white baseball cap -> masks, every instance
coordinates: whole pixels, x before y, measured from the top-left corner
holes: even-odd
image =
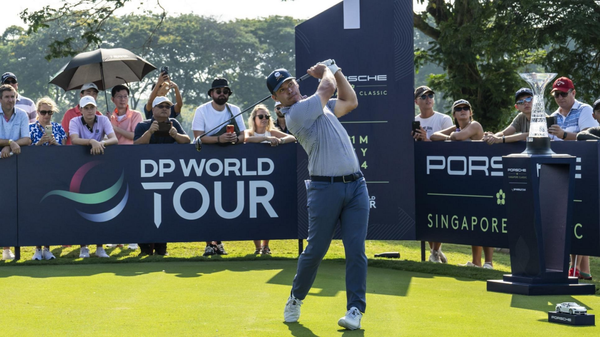
[[[153,107],[154,107],[159,104],[163,102],[167,102],[171,105],[173,105],[173,104],[167,97],[163,96],[157,96],[154,100],[152,106]]]
[[[99,91],[98,87],[93,83],[88,83],[84,84],[80,90],[82,92],[88,89],[92,88],[98,91]]]
[[[95,99],[91,96],[85,96],[80,99],[79,106],[82,108],[90,104],[94,105],[96,108],[97,106]]]

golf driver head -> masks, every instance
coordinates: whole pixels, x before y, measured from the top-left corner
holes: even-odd
[[[202,148],[202,143],[201,136],[198,136],[194,141],[195,146],[197,151],[200,152]]]

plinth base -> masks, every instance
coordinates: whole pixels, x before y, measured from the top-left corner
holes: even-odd
[[[559,313],[555,311],[549,311],[548,314],[548,322],[570,325],[583,326],[595,325],[595,315],[588,314],[582,315],[572,315],[565,313]]]
[[[553,155],[556,153],[552,151],[550,144],[550,137],[528,137],[526,144],[526,150],[522,154],[537,155]]]
[[[505,275],[503,280],[487,280],[487,291],[525,295],[529,296],[532,295],[595,295],[595,286],[592,284],[579,284],[577,279],[573,277],[569,278],[565,283],[559,283],[550,281],[549,283],[535,282],[537,283],[506,281],[512,279],[512,275]]]

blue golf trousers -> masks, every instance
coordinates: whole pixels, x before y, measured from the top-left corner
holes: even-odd
[[[292,295],[301,300],[306,297],[315,279],[318,268],[330,245],[336,225],[340,220],[342,239],[345,249],[346,263],[346,276],[347,310],[354,306],[362,312],[366,310],[366,295],[367,259],[365,252],[365,241],[368,227],[369,207],[369,199],[366,183],[364,177],[352,182],[348,183],[338,182],[311,182],[307,192],[309,224],[308,231],[308,244],[298,261],[297,273],[294,278],[292,289]]]

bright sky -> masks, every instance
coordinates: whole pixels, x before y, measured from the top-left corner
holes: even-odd
[[[277,0],[227,0],[223,1],[213,0],[145,0],[146,8],[160,13],[157,1],[163,6],[169,15],[177,15],[183,12],[206,16],[212,16],[219,20],[227,21],[239,18],[252,18],[267,17],[272,15],[291,16],[300,19],[307,19],[316,15],[341,2],[343,0],[289,0],[285,1]],[[37,0],[9,1],[5,0],[2,6],[2,20],[0,20],[0,33],[12,25],[25,26],[19,15],[26,7],[33,11],[40,9],[46,5],[56,6],[62,4],[62,0]],[[115,13],[129,13],[135,11],[142,1],[134,0],[129,4]],[[72,3],[77,0],[68,0]]]

